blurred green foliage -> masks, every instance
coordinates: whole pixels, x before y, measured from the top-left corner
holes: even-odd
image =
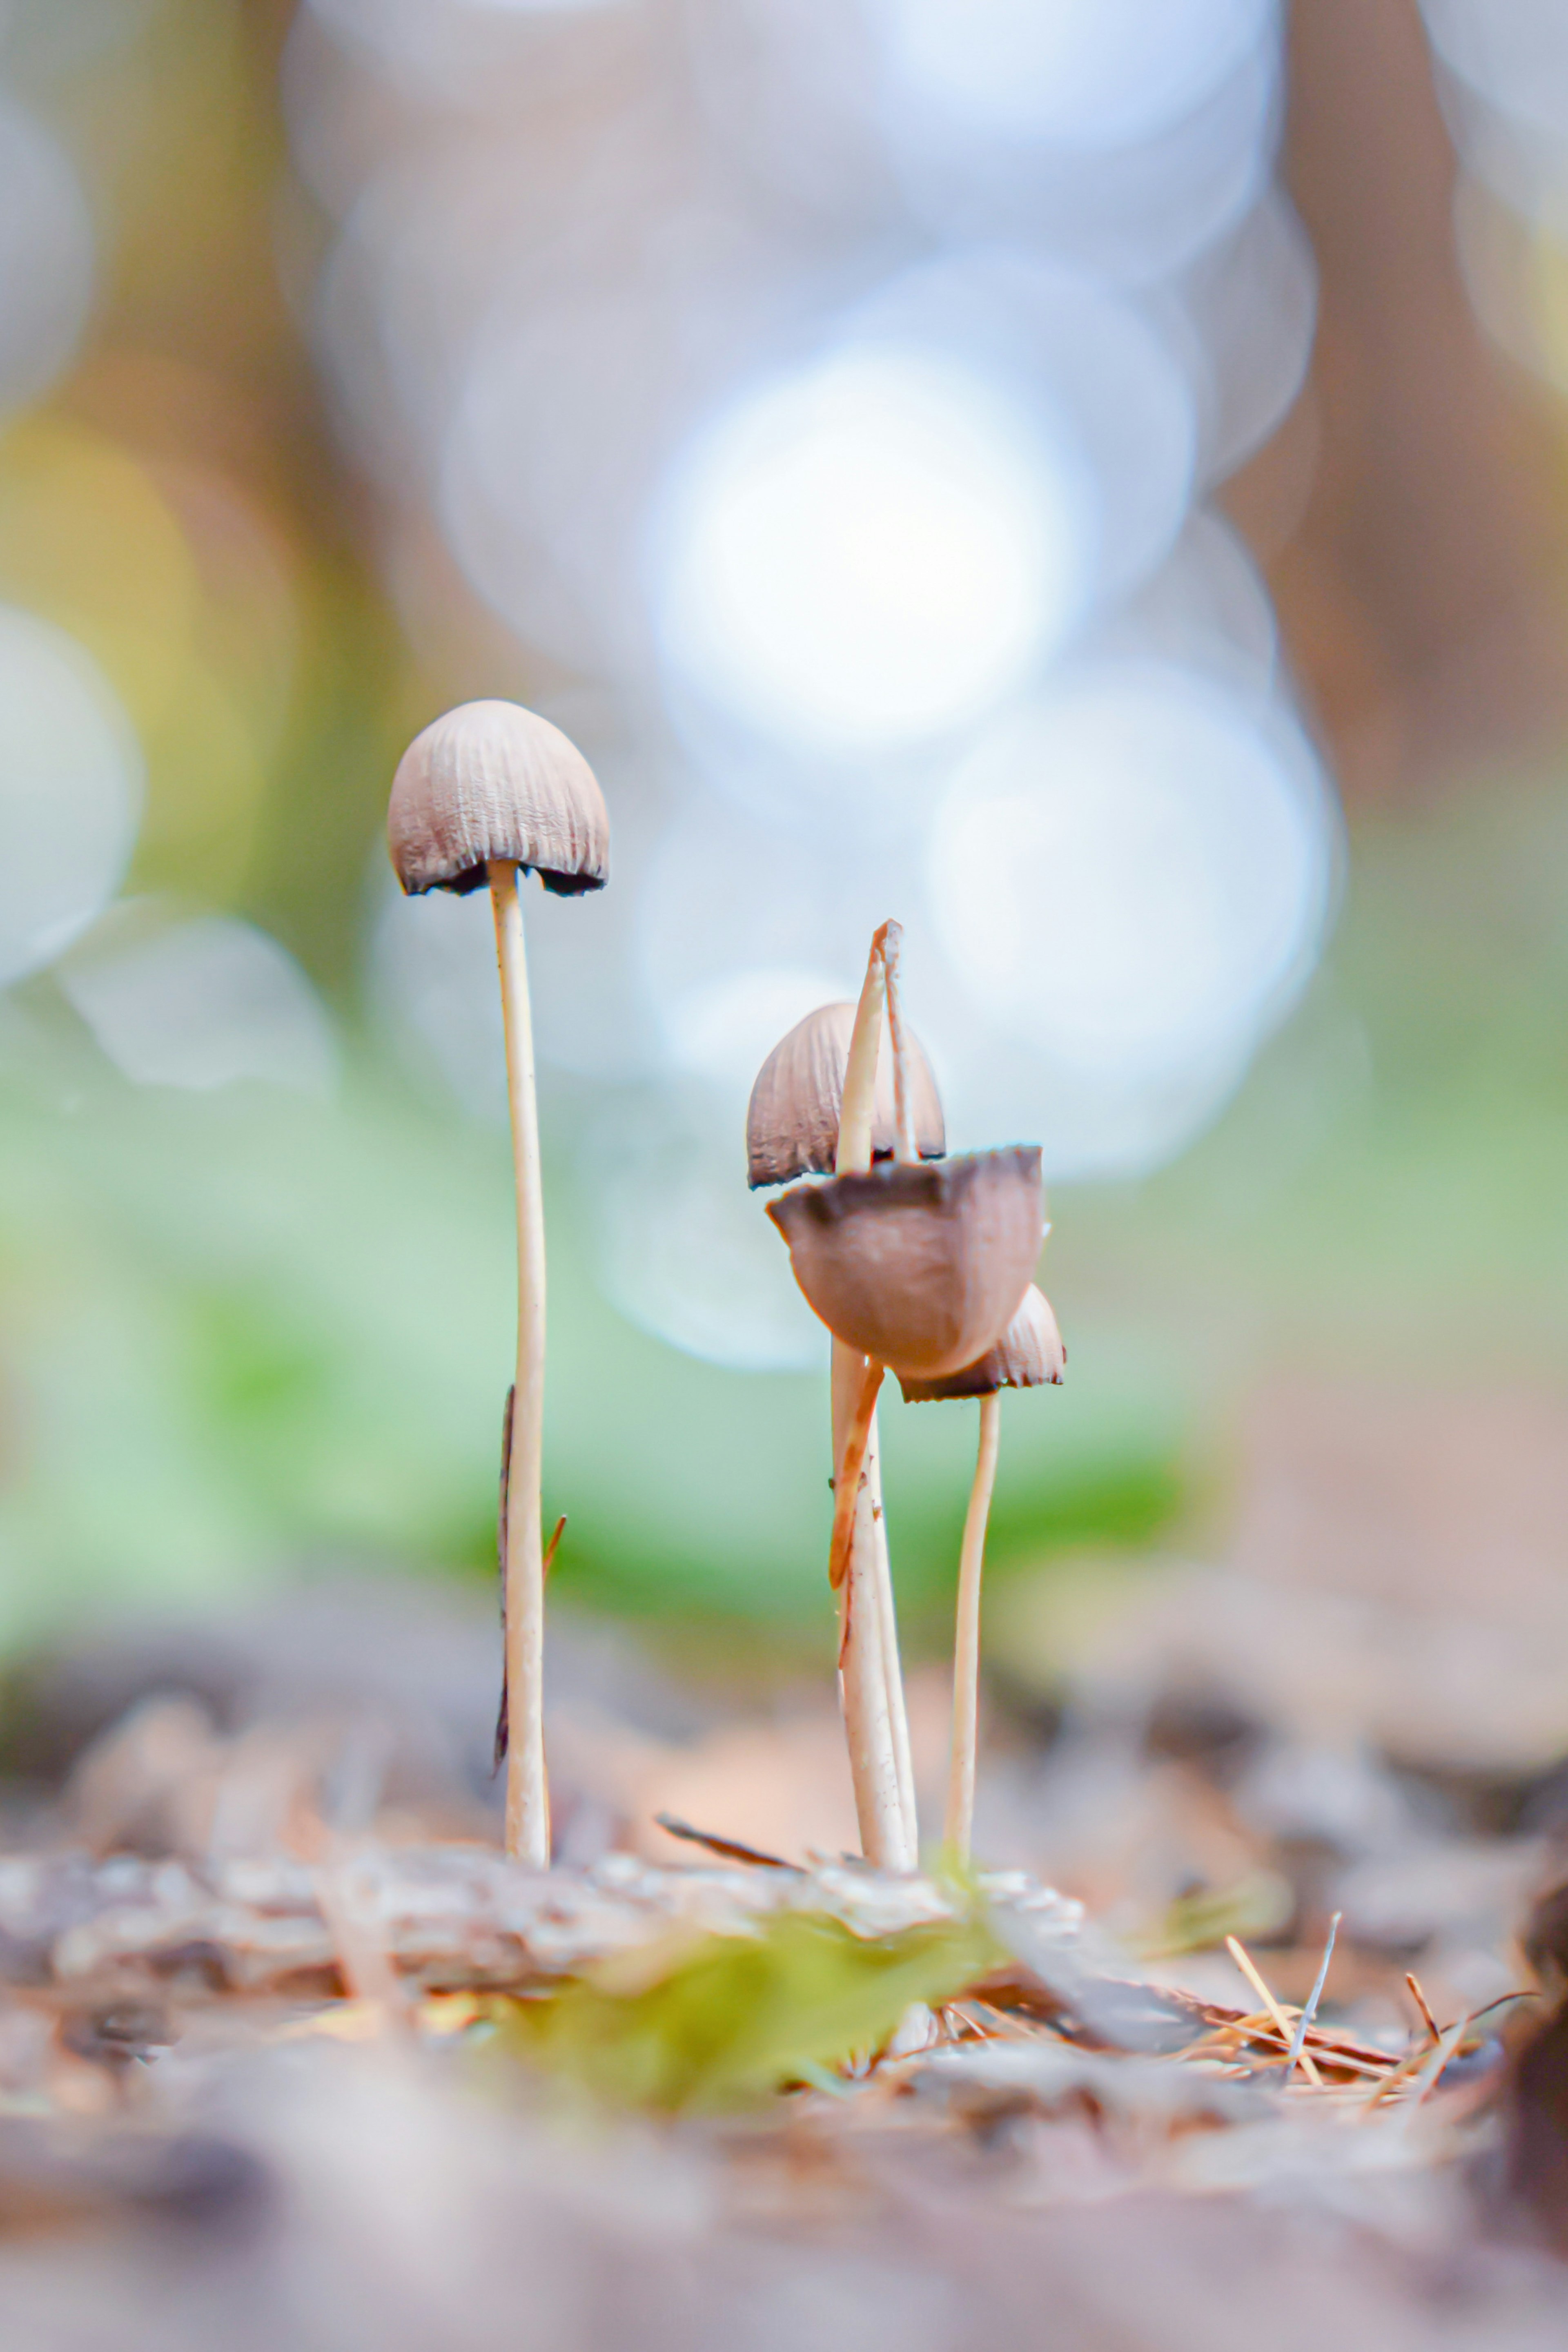
[[[1204,1415],[1244,1402],[1248,1386],[1277,1366],[1338,1380],[1394,1378],[1450,1388],[1568,1375],[1568,1220],[1563,1210],[1568,1155],[1568,929],[1562,878],[1568,870],[1568,793],[1560,769],[1474,776],[1434,803],[1362,820],[1354,828],[1345,908],[1324,966],[1292,1020],[1263,1055],[1228,1114],[1185,1157],[1144,1185],[1059,1196],[1056,1223],[1088,1297],[1130,1304],[1183,1339],[1186,1381]]]
[[[494,638],[476,639],[483,678],[421,679],[358,553],[357,515],[275,262],[310,251],[309,200],[284,186],[275,84],[287,5],[172,0],[69,12],[20,0],[7,21],[13,80],[82,159],[104,247],[103,290],[89,347],[49,412],[0,436],[0,594],[58,619],[95,652],[132,709],[149,752],[151,798],[136,883],[253,913],[301,957],[329,992],[348,1038],[345,1091],[330,1104],[248,1087],[210,1096],[132,1088],[109,1068],[47,978],[0,999],[0,1639],[128,1601],[204,1595],[344,1557],[492,1573],[500,1410],[511,1359],[512,1240],[507,1141],[418,1087],[362,1034],[356,990],[366,867],[396,746],[455,691],[528,691]],[[1568,797],[1549,779],[1479,781],[1447,803],[1359,825],[1344,921],[1326,969],[1217,1127],[1176,1165],[1138,1184],[1058,1189],[1046,1278],[1071,1349],[1064,1390],[1006,1399],[991,1567],[1177,1533],[1223,1485],[1226,1425],[1272,1365],[1459,1381],[1568,1367],[1568,927],[1562,911]],[[557,1580],[563,1596],[632,1612],[826,1631],[826,1381],[729,1373],[681,1356],[620,1318],[596,1287],[580,1198],[574,1098],[559,1089],[544,1105],[552,1166],[548,1508],[570,1515]],[[890,1525],[905,1627],[935,1636],[946,1609],[975,1441],[975,1409],[889,1402],[883,1418]]]
[[[354,1045],[343,1097],[330,1104],[254,1087],[205,1095],[133,1087],[119,1078],[45,979],[6,1000],[0,1022],[0,1626],[10,1635],[120,1600],[197,1596],[344,1557],[492,1573],[500,1412],[510,1367],[514,1281],[507,1144]],[[1568,932],[1554,901],[1568,819],[1555,793],[1535,788],[1453,804],[1361,835],[1345,919],[1326,971],[1223,1119],[1182,1161],[1139,1185],[1058,1191],[1047,1278],[1071,1349],[1063,1389],[1008,1398],[991,1559],[998,1570],[1092,1544],[1135,1544],[1175,1526],[1222,1474],[1226,1422],[1270,1367],[1458,1381],[1531,1369],[1561,1378],[1568,1348],[1568,1238],[1560,1171],[1568,1162]],[[634,1613],[826,1629],[826,1381],[731,1372],[684,1357],[621,1318],[595,1286],[576,1172],[571,1100],[546,1105],[553,1147],[548,1509],[570,1517],[558,1576],[561,1596]],[[915,1643],[942,1635],[976,1435],[974,1409],[889,1403],[883,1421],[889,1516],[902,1605]]]
[[[515,1311],[509,1160],[506,1138],[420,1095],[361,1047],[341,1098],[329,1103],[256,1086],[204,1094],[130,1086],[107,1064],[47,980],[13,993],[0,1018],[0,1548],[15,1568],[0,1591],[0,1631],[15,1634],[104,1603],[220,1592],[276,1572],[345,1559],[493,1570],[501,1403],[509,1374]],[[828,1623],[824,1563],[829,1517],[826,1378],[736,1374],[683,1356],[622,1320],[597,1290],[565,1142],[553,1171],[547,1507],[570,1516],[558,1586],[568,1597],[638,1612]],[[1155,1380],[1089,1335],[1066,1390],[1009,1401],[997,1556],[1093,1533],[1140,1536],[1174,1495],[1177,1423]],[[885,1422],[889,1501],[906,1606],[916,1619],[951,1580],[975,1439],[975,1408],[890,1407]]]
[[[978,1919],[960,1919],[865,1939],[831,1916],[784,1912],[750,1935],[706,1935],[666,1950],[645,1948],[603,1964],[550,1994],[509,2005],[501,2043],[607,2102],[664,2111],[714,2112],[744,2107],[791,2084],[810,2081],[885,2044],[912,2002],[936,2003],[956,1995],[1004,1958],[1001,1948]]]
[[[403,1079],[361,1043],[336,1103],[245,1087],[209,1096],[131,1087],[109,1068],[46,979],[11,994],[0,1023],[0,1622],[9,1634],[117,1600],[201,1594],[344,1557],[492,1572],[499,1427],[512,1347],[513,1248],[507,1140]],[[1226,1421],[1271,1366],[1458,1381],[1531,1368],[1561,1377],[1568,1335],[1568,1239],[1560,1171],[1568,1160],[1568,933],[1553,901],[1566,819],[1556,794],[1535,789],[1453,804],[1362,835],[1343,926],[1325,972],[1220,1123],[1182,1161],[1139,1185],[1057,1192],[1047,1277],[1071,1345],[1063,1389],[1008,1398],[991,1559],[998,1570],[1091,1544],[1135,1544],[1174,1526],[1222,1473]],[[572,1101],[546,1105],[553,1147],[548,1509],[570,1517],[558,1576],[561,1596],[631,1612],[826,1629],[826,1381],[729,1372],[682,1356],[620,1318],[595,1286],[576,1171]],[[976,1436],[974,1409],[889,1403],[883,1420],[889,1516],[902,1606],[916,1642],[942,1634]]]

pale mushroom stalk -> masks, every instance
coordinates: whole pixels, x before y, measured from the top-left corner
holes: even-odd
[[[959,1863],[967,1863],[971,1851],[977,1744],[981,1593],[987,1526],[996,1479],[999,1442],[1001,1389],[1061,1384],[1067,1357],[1051,1306],[1037,1286],[1030,1283],[1011,1321],[990,1350],[959,1371],[936,1380],[900,1379],[906,1402],[978,1398],[980,1405],[977,1458],[966,1516],[960,1559],[954,1660],[952,1730],[945,1843]]]
[[[880,930],[887,1024],[892,1054],[894,1118],[894,1158],[903,1164],[918,1164],[921,1155],[916,1129],[914,1047],[903,1017],[897,977],[903,927],[892,919]],[[918,1815],[884,1515],[876,1510],[878,1601],[883,1621],[883,1646],[906,1833],[912,1852],[918,1855]]]
[[[903,1719],[903,1689],[896,1654],[876,1446],[875,1400],[879,1381],[862,1353],[835,1339],[832,1352],[832,1427],[835,1472],[835,1527],[842,1515],[849,1523],[848,1558],[840,1586],[841,1697],[862,1849],[868,1860],[892,1871],[913,1871],[917,1862],[917,1840],[905,1801],[894,1709]],[[872,1166],[876,1077],[885,1001],[883,932],[873,939],[844,1071],[835,1164],[838,1173],[863,1171]],[[869,1390],[870,1407],[862,1437],[856,1438],[856,1423]],[[861,1458],[852,1466],[852,1444]]]
[[[1001,1393],[998,1391],[980,1398],[977,1459],[962,1538],[955,1645],[952,1728],[945,1844],[960,1862],[967,1864],[971,1853],[977,1744],[981,1591],[986,1534],[998,1464]]]
[[[499,968],[517,1199],[518,1307],[516,1383],[507,1470],[503,1576],[506,1683],[508,1721],[506,1842],[509,1854],[546,1868],[550,1859],[550,1827],[543,1717],[544,1569],[542,1539],[542,1470],[546,1310],[546,1247],[533,1043],[518,866],[513,860],[487,860]]]
[[[892,1053],[894,1114],[894,1160],[904,1164],[917,1164],[921,1156],[916,1137],[914,1105],[915,1092],[911,1042],[903,1018],[898,980],[898,968],[902,944],[902,927],[892,920],[882,928],[883,954],[887,1019]]]
[[[853,1540],[856,1507],[874,1423],[876,1402],[886,1368],[868,1359],[862,1359],[863,1368],[843,1444],[835,1487],[835,1507],[830,1549],[829,1584],[836,1593],[846,1579]]]

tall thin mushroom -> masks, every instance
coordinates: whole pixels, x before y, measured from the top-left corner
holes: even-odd
[[[518,1339],[502,1517],[505,1654],[503,1702],[507,1723],[507,1851],[538,1867],[550,1862],[550,1826],[543,1733],[542,1674],[545,1571],[541,1524],[546,1260],[531,1022],[519,881],[524,872],[537,872],[545,889],[567,897],[601,888],[608,879],[609,821],[598,782],[578,750],[549,722],[511,701],[482,700],[461,706],[431,723],[406,750],[393,780],[388,827],[392,860],[405,892],[414,896],[438,887],[462,895],[487,886],[492,898],[502,1000],[517,1209]]]
[[[959,1861],[967,1863],[971,1852],[977,1738],[980,1606],[985,1540],[998,1454],[1001,1389],[1061,1383],[1067,1356],[1053,1313],[1044,1295],[1032,1283],[1003,1337],[975,1363],[956,1373],[936,1381],[903,1380],[900,1384],[906,1402],[976,1397],[981,1402],[977,1457],[962,1539],[955,1646],[952,1731],[945,1843]]]

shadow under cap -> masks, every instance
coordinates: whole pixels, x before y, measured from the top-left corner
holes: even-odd
[[[568,738],[546,719],[515,703],[495,699],[467,703],[441,716],[416,737],[400,761],[393,782],[388,821],[389,850],[404,893],[416,896],[439,887],[463,895],[485,886],[490,860],[512,861],[538,874],[545,888],[559,895],[575,895],[604,887],[609,873],[609,818],[600,786],[586,761]]]
[[[795,1276],[808,1302],[834,1336],[904,1377],[937,1380],[972,1364],[1000,1339],[1022,1301],[1040,1255],[1044,1223],[1040,1148],[1021,1146],[917,1164],[883,1163],[870,1171],[800,1186],[768,1204],[768,1213],[789,1243]]]
[[[747,1133],[749,1185],[753,1190],[813,1173],[832,1174],[836,1164],[843,1086],[856,1010],[852,1003],[841,1003],[822,1006],[801,1020],[770,1053],[758,1073],[748,1104]],[[925,1051],[912,1035],[908,1039],[915,1141],[922,1160],[938,1159],[946,1152],[945,1115]],[[894,1151],[895,1126],[892,1056],[884,1052],[879,1056],[873,1128],[873,1159],[888,1159]]]
[[[900,1379],[904,1402],[983,1398],[1007,1386],[1019,1389],[1062,1382],[1067,1353],[1051,1305],[1036,1285],[1030,1284],[1019,1307],[999,1341],[971,1365],[939,1380]]]

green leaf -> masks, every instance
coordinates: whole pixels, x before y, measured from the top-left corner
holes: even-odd
[[[611,2103],[664,2110],[722,2110],[751,2105],[790,2084],[811,2081],[887,2042],[911,2003],[948,2000],[998,1964],[1004,1955],[981,1919],[968,1916],[868,1939],[825,1914],[782,1913],[752,1933],[706,1934],[616,1958],[549,1995],[511,2005],[501,2043]]]

